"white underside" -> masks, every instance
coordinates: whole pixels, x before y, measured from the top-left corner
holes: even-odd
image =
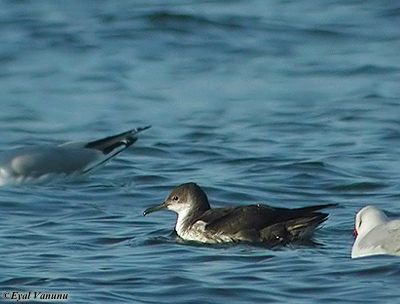
[[[376,246],[364,247],[363,248],[353,247],[351,255],[352,258],[358,258],[376,255],[389,255],[400,256],[400,250],[398,251],[390,251],[384,248],[380,245]]]
[[[179,237],[186,241],[192,241],[204,243],[224,243],[229,242],[238,241],[239,239],[233,236],[220,233],[221,234],[215,233],[210,233],[206,228],[207,223],[201,220],[197,221],[191,226],[184,229],[184,222],[180,219],[185,218],[186,214],[179,213],[175,229]]]

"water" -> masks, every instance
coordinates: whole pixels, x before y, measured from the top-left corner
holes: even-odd
[[[400,87],[400,5],[394,1],[215,1],[9,1],[1,0],[0,29],[1,150],[38,143],[58,143],[64,140],[94,139],[150,124],[154,127],[142,133],[137,143],[95,174],[83,180],[0,189],[0,291],[68,293],[70,303],[376,303],[400,303],[400,259],[393,257],[376,257],[352,260],[350,254],[355,213],[365,205],[374,204],[400,217],[400,164]],[[270,249],[248,245],[189,245],[181,242],[172,234],[176,214],[162,212],[143,218],[142,213],[147,207],[160,203],[175,185],[195,181],[205,189],[214,207],[252,203],[267,203],[275,206],[294,207],[323,203],[340,203],[339,207],[330,210],[330,218],[314,237],[322,246],[299,246]]]

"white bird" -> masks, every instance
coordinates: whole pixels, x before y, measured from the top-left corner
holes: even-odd
[[[0,186],[9,185],[43,182],[48,180],[55,176],[75,176],[84,175],[96,169],[130,146],[138,139],[135,135],[151,126],[147,127],[134,129],[120,134],[89,142],[68,142],[57,146],[47,145],[42,145],[20,148],[13,150],[4,152],[0,154]]]
[[[389,220],[384,212],[373,206],[366,206],[357,213],[355,220],[355,231],[356,239],[353,245],[351,255],[352,258],[356,258],[374,255],[396,255],[400,256],[400,220]]]

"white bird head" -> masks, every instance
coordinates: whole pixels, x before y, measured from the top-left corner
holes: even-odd
[[[363,208],[357,213],[355,221],[355,234],[358,235],[364,235],[370,231],[375,227],[384,223],[388,221],[388,219],[384,212],[373,206],[370,205]]]

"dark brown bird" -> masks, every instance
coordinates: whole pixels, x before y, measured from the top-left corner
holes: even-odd
[[[328,214],[316,211],[329,207],[336,206],[336,204],[319,205],[293,209],[271,207],[263,204],[211,209],[205,192],[195,183],[184,183],[173,189],[166,199],[161,205],[146,209],[144,215],[160,210],[167,209],[178,213],[175,229],[179,237],[185,240],[206,243],[243,242],[263,242],[271,245],[284,244],[295,241],[309,240],[316,228],[327,219]]]

